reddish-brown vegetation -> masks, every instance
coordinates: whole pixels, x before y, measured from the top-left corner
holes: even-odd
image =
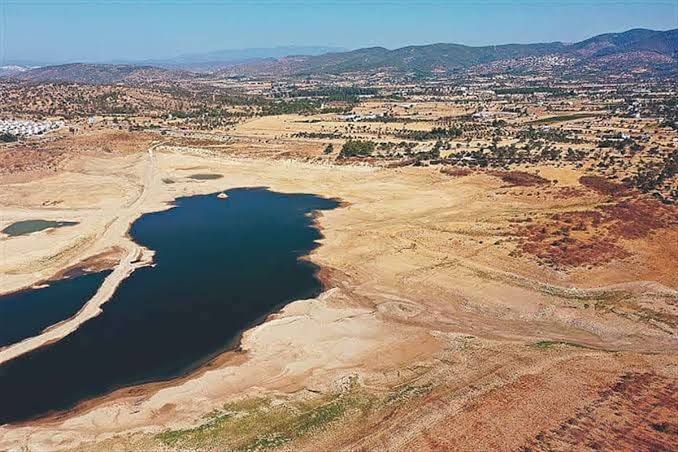
[[[643,237],[652,232],[658,229],[673,227],[678,226],[678,207],[665,205],[654,199],[634,199],[636,200],[624,201],[611,205],[602,206],[600,209],[604,214],[605,220],[608,224],[608,229],[612,235],[621,237],[627,239],[634,239]]]
[[[628,193],[629,189],[627,186],[613,182],[601,176],[583,176],[579,178],[579,182],[586,187],[599,193],[605,195],[620,195]]]
[[[622,259],[630,255],[606,235],[588,234],[582,237],[574,234],[581,231],[588,231],[599,226],[602,216],[601,212],[591,211],[583,212],[570,212],[563,214],[557,214],[540,224],[529,224],[518,229],[517,233],[521,236],[519,243],[522,251],[535,256],[543,262],[560,267],[574,267],[582,265],[592,265],[605,263],[617,259]]]
[[[553,214],[541,220],[522,226],[514,225],[514,233],[520,237],[519,246],[522,251],[535,256],[543,262],[560,267],[570,267],[584,265],[596,265],[627,257],[630,255],[619,242],[622,239],[640,239],[657,230],[678,226],[678,210],[672,206],[666,206],[653,199],[628,199],[614,204],[600,206],[596,210],[574,211]]]
[[[509,186],[535,186],[549,184],[550,181],[538,175],[519,171],[492,171],[488,173],[499,178],[504,182],[509,184]]]
[[[49,150],[21,145],[8,147],[6,146],[0,147],[0,175],[17,175],[23,173],[38,171],[49,171],[56,170],[66,157],[65,151],[57,150]]]
[[[557,199],[566,199],[580,197],[586,194],[585,190],[577,187],[569,186],[564,186],[562,187],[554,187],[550,192],[551,196]]]
[[[630,254],[622,248],[614,243],[606,239],[594,239],[580,240],[565,236],[549,241],[533,241],[530,239],[522,244],[522,250],[535,256],[541,260],[559,267],[574,267],[582,265],[595,265],[605,263],[617,259],[622,259],[630,256]]]
[[[675,380],[650,373],[631,373],[623,376],[611,387],[600,392],[598,399],[586,405],[573,416],[554,429],[537,434],[524,450],[569,450],[583,448],[594,450],[673,450],[678,440],[678,424],[674,413],[678,410],[678,387]]]

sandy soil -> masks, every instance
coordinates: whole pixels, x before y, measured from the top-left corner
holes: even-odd
[[[600,202],[597,194],[564,198],[535,195],[537,188],[506,187],[499,178],[485,174],[451,177],[428,168],[383,169],[224,157],[217,152],[159,145],[143,152],[73,159],[63,171],[30,180],[2,184],[0,228],[17,220],[36,218],[80,221],[74,226],[0,241],[0,293],[36,284],[84,260],[114,249],[121,259],[100,293],[74,318],[41,335],[0,351],[1,361],[63,336],[93,315],[126,275],[152,258],[152,251],[139,249],[125,234],[130,223],[142,213],[164,208],[177,196],[216,192],[233,187],[267,186],[276,191],[313,193],[342,199],[346,206],[324,213],[317,221],[326,236],[310,258],[320,266],[328,290],[317,299],[293,302],[260,326],[244,333],[240,352],[228,352],[200,371],[176,381],[126,390],[85,404],[71,413],[21,425],[0,427],[0,449],[112,448],[168,448],[152,440],[155,433],[198,425],[204,415],[232,400],[265,395],[283,398],[338,391],[347,378],[356,376],[364,388],[377,392],[392,391],[405,381],[429,384],[427,393],[357,418],[348,415],[324,432],[297,438],[286,446],[317,451],[328,448],[402,450],[445,449],[457,444],[463,448],[562,448],[581,443],[569,418],[581,423],[585,411],[601,425],[611,419],[608,405],[628,392],[647,402],[654,387],[670,393],[678,365],[675,320],[677,269],[666,256],[676,256],[675,241],[664,240],[664,247],[653,246],[658,236],[675,237],[676,230],[662,231],[627,243],[634,256],[590,268],[560,270],[540,265],[528,257],[510,257],[514,246],[507,238],[508,223],[517,216],[579,208]],[[669,427],[637,431],[642,445],[675,434],[675,397],[647,407]],[[573,186],[578,177],[568,169],[548,176]],[[593,430],[601,444],[615,444],[612,429]],[[196,181],[187,177],[196,172],[223,174],[222,180]],[[556,433],[562,424],[570,436],[560,438]],[[655,406],[669,406],[665,412],[656,412]],[[549,340],[544,347],[531,345]]]

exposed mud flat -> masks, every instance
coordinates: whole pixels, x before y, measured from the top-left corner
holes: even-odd
[[[10,237],[25,235],[45,230],[76,225],[78,222],[60,221],[36,220],[23,220],[11,224],[0,231]]]
[[[215,180],[220,179],[224,176],[220,174],[200,173],[202,174],[194,174],[187,177],[194,180],[204,181],[205,180]]]
[[[41,206],[58,194],[59,208],[68,208],[80,224],[55,230],[49,240],[17,238],[5,247],[6,259],[0,265],[3,292],[31,285],[116,246],[129,252],[139,248],[125,235],[130,224],[143,213],[162,209],[176,197],[217,192],[241,186],[266,186],[283,193],[305,192],[343,200],[345,207],[322,213],[316,220],[325,235],[308,259],[321,267],[326,292],[315,299],[294,302],[242,336],[240,351],[227,353],[183,379],[122,391],[80,407],[67,415],[26,424],[0,427],[0,448],[30,447],[35,449],[124,447],[141,448],[241,447],[276,437],[282,447],[316,450],[326,448],[433,449],[452,444],[510,448],[553,443],[552,431],[590,408],[601,422],[614,417],[600,400],[626,377],[640,398],[649,397],[648,385],[665,389],[677,369],[676,310],[675,227],[661,227],[617,242],[629,255],[586,266],[548,267],[529,254],[515,255],[520,245],[512,233],[514,219],[596,208],[602,202],[600,195],[577,184],[578,174],[567,169],[547,176],[585,196],[553,195],[541,185],[507,187],[501,179],[487,174],[467,174],[454,177],[424,168],[381,169],[347,166],[323,166],[290,161],[242,160],[199,151],[157,146],[151,156],[142,153],[70,161],[67,172],[7,186],[0,197],[8,221],[40,217]],[[668,411],[655,412],[650,430],[641,431],[659,445],[672,430],[670,399],[663,399]],[[225,176],[197,184],[185,179],[185,167]],[[264,414],[281,405],[289,424],[270,427]],[[150,262],[151,250],[143,253],[116,265],[130,270]],[[251,421],[248,435],[238,437],[232,416]],[[305,413],[324,422],[310,423],[299,417]],[[604,429],[591,434],[606,437],[617,433]],[[561,440],[569,444],[576,435],[571,432]]]

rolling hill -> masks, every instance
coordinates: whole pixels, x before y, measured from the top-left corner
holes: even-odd
[[[244,63],[212,68],[212,77],[239,75],[286,75],[291,76],[379,72],[427,74],[448,73],[475,68],[498,72],[509,70],[531,70],[544,68],[556,59],[559,70],[589,70],[617,72],[639,67],[675,74],[678,60],[678,29],[660,31],[635,29],[620,33],[603,34],[575,43],[556,42],[531,44],[510,44],[478,47],[443,43],[404,47],[392,50],[381,47],[373,47],[343,52],[333,52],[316,55],[300,55],[275,58],[258,58]],[[130,64],[97,64],[75,63],[37,68],[6,74],[16,79],[39,82],[54,81],[100,84],[133,83],[183,80],[207,76],[201,68],[202,75],[184,69]],[[238,56],[218,52],[185,59],[192,64],[207,60]]]
[[[635,29],[622,33],[612,33],[600,35],[594,37],[566,47],[566,52],[576,54],[582,57],[591,58],[602,57],[614,54],[634,52],[651,52],[675,58],[675,54],[678,49],[678,29],[663,31],[656,31],[644,29]]]
[[[572,65],[589,65],[602,64],[626,56],[627,62],[638,64],[675,64],[678,45],[678,30],[660,31],[636,29],[621,33],[604,34],[573,44],[557,42],[532,44],[513,44],[475,47],[457,44],[436,44],[405,47],[391,50],[381,47],[365,48],[347,52],[329,53],[318,56],[287,58],[238,66],[225,71],[231,73],[284,73],[292,75],[317,74],[336,74],[361,71],[417,72],[421,73],[452,72],[499,61],[519,61],[526,58],[537,58],[549,56],[562,57]]]
[[[17,65],[7,65],[5,66],[0,66],[0,77],[7,77],[16,75],[26,71],[30,69],[29,68]]]
[[[313,56],[333,52],[345,51],[346,49],[337,47],[317,46],[280,46],[269,48],[254,48],[232,49],[193,54],[182,55],[169,59],[149,60],[138,63],[140,64],[173,69],[180,69],[203,72],[208,72],[235,65],[235,64],[252,63],[264,60],[272,60],[292,55],[298,55]]]
[[[126,83],[131,84],[140,82],[176,80],[193,78],[197,75],[187,71],[173,70],[151,66],[100,64],[73,63],[68,64],[35,68],[11,75],[15,79],[36,82],[52,81],[97,84],[107,84]]]

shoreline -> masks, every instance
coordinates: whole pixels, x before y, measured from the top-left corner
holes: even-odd
[[[297,259],[309,263],[313,269],[313,274],[319,285],[319,291],[308,298],[285,301],[278,304],[268,313],[257,318],[240,330],[232,340],[221,350],[190,365],[178,375],[167,379],[143,381],[115,388],[105,394],[77,402],[73,407],[62,410],[55,410],[18,422],[5,425],[16,427],[22,427],[28,425],[50,425],[85,413],[101,405],[130,397],[148,398],[162,389],[178,385],[201,376],[209,370],[228,364],[241,364],[247,360],[246,352],[241,349],[243,335],[279,315],[286,306],[293,303],[317,298],[330,289],[329,275],[332,270],[321,266],[312,261],[312,255],[321,245],[324,238],[323,229],[319,221],[323,214],[321,210],[312,211],[308,227],[315,229],[320,237],[315,241],[308,253]],[[79,326],[103,312],[101,308],[113,295],[121,283],[133,273],[135,269],[154,264],[152,258],[155,252],[136,243],[129,233],[135,220],[130,225],[124,238],[138,249],[138,258],[131,258],[129,252],[124,266],[122,260],[104,281],[95,295],[72,317],[50,326],[38,335],[31,337],[0,350],[0,365],[14,358],[57,342],[77,330]],[[113,279],[115,285],[110,288],[103,287],[119,268],[130,271],[120,277]],[[338,202],[335,210],[350,205],[335,198],[324,198]],[[166,203],[167,209],[176,207],[175,203],[181,195]],[[190,196],[219,195],[219,191],[213,193],[188,195]],[[91,303],[101,293],[104,288],[102,298],[98,303]],[[152,212],[142,212],[137,219],[146,214]],[[71,266],[68,268],[77,268],[83,266]],[[68,272],[66,268],[59,273]],[[259,188],[257,187],[239,187],[243,188]]]
[[[247,361],[246,353],[239,349],[242,335],[246,330],[239,334],[233,345],[228,345],[235,348],[220,352],[215,356],[180,375],[166,380],[150,381],[117,388],[108,393],[89,399],[85,399],[79,402],[71,408],[51,411],[22,421],[0,425],[0,427],[19,428],[30,426],[53,426],[86,413],[104,405],[128,399],[133,399],[138,403],[151,397],[163,389],[170,388],[200,377],[210,370],[226,365],[238,365]],[[264,323],[264,321],[248,329],[248,330]]]
[[[152,145],[148,150],[148,164],[144,173],[142,193],[128,206],[127,215],[118,215],[107,227],[98,240],[102,240],[106,234],[113,234],[113,244],[127,251],[96,292],[75,315],[46,329],[38,335],[0,349],[0,365],[12,359],[64,338],[79,328],[81,324],[99,315],[102,311],[101,307],[109,300],[122,282],[137,268],[151,264],[153,252],[135,243],[129,234],[130,227],[143,213],[142,207],[154,178],[154,168],[155,162],[153,150],[158,145]],[[116,237],[116,232],[120,229],[124,230],[124,234],[120,237]],[[65,271],[72,266],[58,270],[57,274]]]
[[[176,199],[186,196],[182,195],[165,202],[164,208],[159,209],[143,210],[137,211],[138,215],[130,221],[125,231],[125,235],[114,244],[111,251],[123,252],[127,248],[127,252],[116,265],[96,267],[99,271],[108,269],[112,270],[95,294],[87,301],[77,313],[70,317],[47,327],[39,334],[0,348],[0,365],[12,359],[58,341],[75,331],[82,324],[103,312],[101,308],[113,295],[121,283],[126,279],[137,269],[153,264],[154,251],[146,248],[136,243],[129,233],[133,223],[146,214],[174,208]],[[105,251],[96,255],[90,256],[56,271],[52,277],[22,288],[3,293],[0,293],[0,297],[27,290],[31,290],[37,285],[45,284],[60,279],[72,269],[86,268],[88,263],[109,251]],[[320,234],[319,240],[326,238],[318,221],[323,212],[317,211],[312,214],[311,227],[315,228]],[[325,198],[338,203],[336,209],[344,208],[351,204],[337,198]],[[316,245],[310,250],[309,254],[298,258],[312,263],[309,257],[320,245]],[[321,290],[325,290],[324,281],[319,277],[320,269],[316,267],[315,274],[321,285]],[[198,192],[188,196],[199,196]],[[259,188],[257,187],[240,187],[244,188]]]
[[[102,312],[101,308],[113,295],[121,283],[138,268],[151,264],[151,252],[143,247],[131,248],[123,259],[105,279],[97,291],[74,316],[57,323],[48,327],[39,334],[0,349],[0,366],[10,360],[58,341],[69,335],[78,329],[80,325],[97,316]]]

